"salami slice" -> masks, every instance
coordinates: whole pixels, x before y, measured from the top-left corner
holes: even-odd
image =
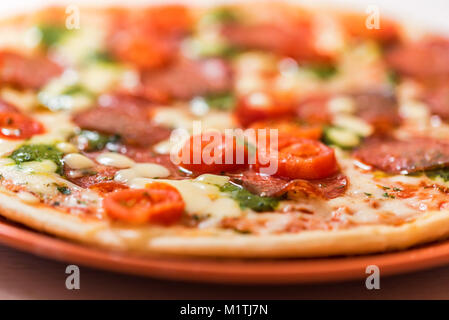
[[[377,139],[368,141],[357,150],[355,152],[354,156],[363,162],[377,169],[390,173],[396,174],[401,173],[405,174],[449,166],[449,143],[444,141],[428,138],[416,138],[405,141],[399,140],[392,140]]]
[[[237,24],[230,24],[223,27],[222,32],[225,38],[229,41],[231,45],[241,48],[248,49],[267,50],[282,55],[291,57],[299,61],[314,62],[322,62],[330,60],[328,56],[319,53],[315,47],[312,26],[308,23],[293,25],[279,25],[266,23],[266,24],[249,25]]]
[[[429,108],[431,113],[438,116],[444,120],[449,120],[449,81],[443,81],[434,86],[426,88],[422,96],[422,100],[427,104]]]
[[[197,95],[201,95],[209,93],[222,92],[230,90],[232,85],[232,77],[230,69],[228,65],[224,60],[218,59],[208,59],[196,61],[181,57],[173,63],[165,68],[151,71],[143,72],[142,77],[142,92],[145,96],[147,92],[150,99],[154,96],[155,91],[159,96],[164,95],[177,99],[188,99]]]
[[[50,79],[59,75],[62,71],[61,67],[49,59],[43,56],[26,56],[10,51],[2,51],[0,54],[0,84],[10,85],[22,89],[38,89],[45,85]]]
[[[418,42],[397,47],[388,52],[385,59],[391,68],[404,75],[423,78],[445,77],[449,75],[449,39],[441,38],[428,38]]]
[[[96,107],[82,112],[75,115],[73,121],[79,126],[84,129],[93,130],[109,134],[117,134],[127,144],[142,146],[149,146],[169,137],[170,129],[152,124],[151,119],[151,104],[147,101],[143,99],[121,94],[109,95],[100,96]]]
[[[398,105],[395,97],[391,93],[377,92],[366,92],[364,93],[356,93],[351,95],[356,108],[356,115],[358,116],[374,127],[376,132],[386,132],[400,125],[401,121]]]
[[[340,196],[344,194],[349,183],[347,178],[343,173],[338,173],[328,178],[316,180],[309,180],[295,179],[290,181],[272,176],[262,175],[252,171],[246,171],[238,175],[232,177],[232,180],[241,185],[253,193],[262,196],[273,196],[278,197],[288,193],[291,198],[306,196],[318,197],[326,199],[332,199]]]

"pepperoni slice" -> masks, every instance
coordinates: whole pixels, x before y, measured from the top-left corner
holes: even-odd
[[[437,168],[444,167],[449,165],[449,143],[444,141],[428,138],[416,138],[405,141],[399,140],[390,140],[376,139],[368,141],[357,150],[353,155],[357,158],[376,169],[395,174],[404,173],[410,173]]]
[[[43,56],[26,56],[10,51],[2,51],[0,54],[0,84],[10,85],[22,89],[38,89],[42,87],[51,79],[61,74],[62,70],[60,66]]]
[[[377,133],[382,133],[387,132],[400,125],[401,121],[398,105],[395,97],[391,93],[377,92],[365,92],[363,93],[356,93],[351,95],[356,108],[356,115],[372,125]]]
[[[232,81],[232,77],[230,68],[224,60],[218,59],[208,59],[196,61],[181,57],[164,68],[149,71],[142,73],[142,88],[140,88],[140,94],[149,98],[153,99],[155,95],[164,97],[164,96],[176,99],[188,99],[198,95],[202,95],[210,93],[224,92],[231,89]]]
[[[400,125],[401,121],[398,105],[396,99],[391,93],[385,92],[379,92],[367,92],[349,93],[344,95],[352,99],[355,109],[355,115],[361,118],[373,126],[377,133],[385,133],[394,128]],[[302,120],[311,124],[328,124],[332,122],[332,115],[329,110],[328,105],[333,96],[326,96],[322,95],[320,96],[310,97],[299,103],[297,110],[297,116]]]
[[[252,193],[262,196],[269,196],[280,197],[287,193],[293,198],[303,196],[320,197],[326,199],[331,199],[336,198],[344,194],[349,184],[348,178],[343,173],[337,173],[327,178],[314,180],[305,180],[301,179],[287,180],[282,178],[260,174],[253,171],[249,170],[239,174],[230,175],[232,180],[237,183],[242,185]]]
[[[424,78],[437,78],[449,76],[449,39],[441,38],[426,38],[421,41],[397,47],[388,52],[386,56],[386,60],[390,67],[403,75]]]
[[[108,94],[100,97],[96,107],[79,113],[74,116],[73,121],[79,126],[84,129],[93,130],[105,133],[119,135],[125,143],[133,145],[144,146],[149,146],[169,137],[170,131],[169,129],[152,124],[150,111],[152,107],[150,103],[143,99],[127,95],[119,94]]]
[[[83,188],[88,188],[96,186],[103,186],[102,189],[105,189],[105,183],[113,183],[114,175],[119,169],[114,167],[108,166],[98,165],[92,168],[81,170],[74,170],[66,165],[64,165],[63,173],[66,178],[73,183]]]
[[[449,81],[443,81],[433,86],[429,86],[423,90],[425,91],[421,98],[429,107],[431,113],[438,116],[444,120],[449,120]]]
[[[246,49],[253,49],[271,51],[283,56],[288,56],[300,61],[315,62],[326,62],[330,60],[329,57],[321,53],[315,48],[313,32],[312,26],[307,20],[302,23],[280,24],[263,23],[254,25],[234,24],[230,24],[223,27],[222,33],[233,46]]]

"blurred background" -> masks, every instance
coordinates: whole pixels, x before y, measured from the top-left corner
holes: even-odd
[[[317,6],[329,4],[333,6],[348,8],[355,10],[364,11],[368,5],[375,5],[379,6],[381,14],[384,13],[397,17],[408,24],[413,24],[424,25],[428,28],[444,32],[449,33],[449,21],[448,17],[449,7],[449,0],[410,0],[406,1],[400,0],[286,0],[289,2],[303,4],[313,6]],[[117,5],[124,4],[124,1],[116,0],[80,0],[76,1],[64,0],[17,0],[13,1],[0,1],[0,16],[9,15],[15,12],[21,12],[31,10],[39,7],[57,4],[77,4],[90,6]],[[125,5],[141,5],[151,3],[166,3],[170,2],[194,4],[197,5],[214,5],[218,3],[224,3],[241,2],[243,1],[229,0],[180,0],[176,1],[168,0],[127,0]],[[244,2],[260,2],[260,0],[247,0]],[[281,1],[272,0],[272,2],[279,2]]]

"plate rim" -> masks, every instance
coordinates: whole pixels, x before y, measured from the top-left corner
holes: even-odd
[[[375,265],[379,267],[381,276],[385,276],[411,272],[427,269],[449,263],[449,240],[406,250],[369,255],[324,258],[256,259],[215,258],[138,255],[89,246],[31,230],[11,222],[0,220],[0,243],[9,247],[41,257],[112,272],[169,280],[209,283],[232,284],[250,284],[254,285],[281,284],[327,283],[361,279],[370,275],[366,273],[366,266]]]

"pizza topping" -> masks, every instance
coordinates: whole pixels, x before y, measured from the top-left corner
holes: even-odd
[[[153,163],[140,163],[134,165],[128,169],[119,170],[115,175],[114,180],[123,183],[132,183],[132,180],[138,178],[164,178],[170,176],[170,172],[168,169],[161,165]]]
[[[247,148],[234,137],[225,135],[215,131],[208,131],[200,135],[192,136],[184,145],[178,153],[178,158],[180,167],[189,171],[195,174],[208,173],[217,173],[231,171],[247,166],[248,160],[248,153]]]
[[[86,169],[91,168],[95,166],[95,164],[92,160],[85,156],[81,154],[77,153],[72,153],[65,155],[63,159],[63,162],[71,168],[74,169]]]
[[[159,96],[185,100],[196,96],[213,93],[220,93],[227,92],[231,89],[232,77],[230,69],[228,65],[224,60],[218,59],[190,60],[192,59],[180,57],[170,65],[160,69],[144,72],[142,75],[142,83],[141,94],[153,100],[155,94]]]
[[[26,139],[31,137],[34,135],[43,133],[44,129],[41,123],[30,118],[17,112],[0,112],[0,136],[4,138],[11,139]]]
[[[127,157],[127,156],[112,152],[105,152],[96,157],[96,161],[101,164],[104,165],[112,166],[118,168],[127,168],[131,167],[135,164],[134,161]]]
[[[447,77],[449,74],[449,40],[444,38],[427,38],[417,42],[397,47],[387,53],[386,58],[387,63],[395,70],[401,74],[421,78],[436,78]]]
[[[26,162],[37,161],[49,160],[53,162],[57,167],[57,173],[61,174],[63,169],[63,160],[62,162],[63,153],[53,145],[41,144],[31,144],[27,145],[24,145],[14,151],[9,157],[14,160],[16,164],[20,165]]]
[[[335,174],[327,178],[314,180],[292,179],[294,180],[260,174],[253,171],[245,171],[244,173],[238,174],[232,176],[232,180],[241,185],[252,193],[266,197],[281,197],[287,194],[287,198],[296,199],[304,196],[309,197],[317,197],[327,199],[332,199],[343,195],[348,187],[348,179],[344,174],[340,173]]]
[[[309,21],[302,21],[282,24],[263,23],[251,25],[233,23],[225,25],[222,30],[222,33],[229,43],[237,48],[252,49],[271,51],[280,55],[291,57],[300,61],[315,62],[329,61],[329,57],[317,50],[313,33],[313,28]]]
[[[365,143],[355,152],[354,156],[363,162],[375,168],[386,172],[395,174],[402,173],[410,173],[444,167],[449,165],[449,143],[439,140],[427,138],[414,138],[416,139],[406,141],[389,139],[389,140],[376,139]]]
[[[66,163],[63,168],[64,169],[63,174],[69,181],[83,188],[89,188],[100,183],[105,183],[114,182],[114,177],[116,173],[119,169],[112,167],[108,166],[98,165],[84,169],[76,169],[72,168]]]
[[[223,192],[229,193],[232,198],[237,201],[242,209],[248,208],[254,211],[259,212],[274,211],[279,204],[279,200],[275,198],[271,197],[264,196],[264,197],[253,194],[241,186],[231,183],[227,183],[220,187],[220,191]]]
[[[2,51],[0,54],[0,83],[9,85],[23,89],[38,89],[42,87],[51,79],[59,75],[62,71],[61,67],[45,57],[37,56],[26,56],[10,51]]]
[[[168,137],[170,133],[168,129],[155,125],[151,121],[151,113],[150,115],[151,106],[147,101],[130,96],[120,95],[104,95],[99,98],[97,107],[79,113],[74,116],[73,121],[79,126],[84,129],[96,131],[112,135],[119,135],[125,143],[143,146],[149,146]]]
[[[99,151],[110,146],[115,146],[118,142],[120,138],[118,135],[108,135],[99,133],[99,132],[87,130],[81,130],[73,139],[74,144],[81,150],[88,152]]]
[[[174,224],[181,218],[185,205],[183,200],[177,189],[165,183],[158,182],[154,182],[147,185],[145,189],[133,189],[117,191],[110,194],[104,198],[103,205],[108,215],[112,218],[129,223],[136,224],[153,223],[167,225]]]
[[[378,41],[384,44],[389,44],[398,40],[399,36],[399,29],[396,23],[392,21],[383,18],[379,20],[379,28],[368,28],[366,24],[367,24],[367,16],[354,13],[350,14],[343,14],[341,18],[341,22],[343,26],[350,36],[357,38],[370,39]]]
[[[276,176],[294,179],[309,179],[309,180],[325,178],[334,174],[338,171],[338,167],[333,149],[326,146],[318,141],[307,139],[299,139],[287,146],[280,147],[278,152],[269,151],[266,153],[259,150],[257,154],[256,164],[255,169],[262,172],[267,166],[267,163],[271,164],[277,161],[277,167]]]
[[[278,118],[285,118],[293,116],[295,111],[290,103],[272,95],[264,92],[255,92],[248,95],[241,97],[237,103],[237,107],[235,111],[235,115],[241,125],[245,127],[257,121],[270,120]]]
[[[438,116],[444,120],[449,120],[449,81],[443,81],[433,86],[429,86],[424,89],[424,92],[421,98],[426,104],[429,108],[431,113]]]

